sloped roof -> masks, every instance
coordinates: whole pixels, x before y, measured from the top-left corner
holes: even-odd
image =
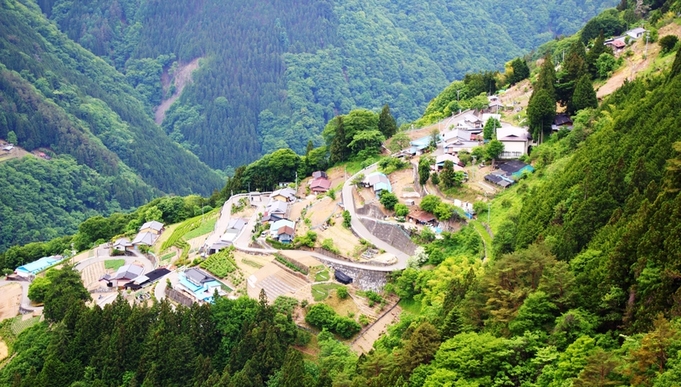
[[[285,227],[281,227],[278,231],[278,235],[289,235],[293,237],[295,235],[295,231],[292,227],[288,226],[283,226]]]
[[[268,213],[273,214],[281,214],[286,213],[286,212],[288,208],[288,204],[284,202],[276,200],[272,200],[268,205],[266,209]]]
[[[129,239],[127,238],[120,238],[115,241],[114,240],[113,247],[114,249],[121,250],[117,247],[122,247],[124,250],[126,247],[130,247],[133,245]]]
[[[499,165],[498,168],[503,171],[507,174],[509,175],[515,173],[528,166],[529,165],[518,160],[512,160],[506,162]]]
[[[313,180],[321,177],[326,178],[328,177],[326,172],[324,171],[316,171],[312,173]]]
[[[428,223],[433,221],[436,219],[434,215],[422,210],[412,210],[406,217],[414,219],[422,223]]]
[[[155,235],[149,232],[142,232],[144,233],[139,233],[135,238],[132,243],[133,245],[144,244],[151,246],[153,243],[155,239]]]
[[[436,158],[436,164],[443,164],[447,161],[452,161],[456,166],[459,162],[459,160],[456,156],[448,154],[444,154],[442,155],[438,155]]]
[[[195,268],[191,268],[183,272],[188,280],[196,285],[200,286],[201,284],[215,280],[215,279],[207,274],[201,270]]]
[[[160,222],[156,221],[150,221],[145,223],[141,226],[139,230],[147,229],[148,228],[156,231],[160,231],[162,230],[164,225]]]
[[[313,189],[322,189],[326,190],[330,189],[331,183],[331,181],[326,178],[322,177],[314,179],[310,183],[310,188]]]
[[[270,196],[271,197],[279,196],[280,195],[285,197],[290,200],[295,199],[295,190],[289,187],[274,191]]]
[[[292,221],[288,219],[282,219],[272,223],[270,227],[270,231],[271,233],[276,235],[276,234],[280,228],[288,226],[294,228],[296,224]]]
[[[230,219],[227,229],[231,229],[240,230],[247,224],[246,220],[245,220],[241,218],[233,218],[235,219]]]
[[[116,272],[116,273],[111,279],[119,280],[124,279],[132,280],[136,278],[142,274],[144,270],[143,267],[136,265],[132,264],[128,264],[120,267]]]

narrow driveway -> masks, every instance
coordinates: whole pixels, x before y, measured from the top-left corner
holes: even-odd
[[[403,269],[407,267],[407,262],[409,255],[387,243],[381,240],[369,232],[369,230],[361,223],[360,218],[355,209],[352,193],[353,188],[352,181],[362,173],[366,175],[375,172],[378,164],[374,164],[356,173],[345,181],[342,192],[344,208],[351,214],[351,229],[361,238],[369,241],[377,247],[393,255],[397,258],[397,263],[393,265],[384,267],[390,271]],[[376,266],[366,265],[361,265],[361,267],[371,270],[375,270]]]

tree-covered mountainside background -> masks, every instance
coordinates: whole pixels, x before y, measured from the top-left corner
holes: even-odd
[[[110,1],[39,0],[40,7],[69,37],[108,61],[129,78],[146,99],[148,108],[158,105],[165,93],[158,82],[162,71],[169,70],[168,56],[182,63],[204,58],[190,85],[167,115],[162,128],[213,168],[235,167],[253,161],[263,154],[287,146],[302,154],[309,139],[316,145],[322,144],[321,130],[330,119],[358,107],[376,109],[388,102],[401,123],[419,118],[429,100],[451,81],[471,71],[499,69],[510,59],[528,52],[555,36],[574,33],[589,19],[605,7],[616,5],[612,0],[569,0],[502,2],[488,0],[419,2],[390,0],[350,1],[245,1],[118,0]]]
[[[80,222],[95,214],[136,207],[163,193],[189,194],[193,192],[207,194],[223,184],[222,178],[194,155],[170,139],[153,121],[141,101],[142,97],[116,69],[70,40],[43,16],[34,1],[10,1],[0,2],[0,139],[16,136],[17,144],[27,150],[41,149],[54,157],[49,161],[30,157],[1,162],[0,217],[2,224],[0,251],[12,244],[47,239],[75,232]]]
[[[426,105],[447,83],[471,71],[498,69],[509,59],[527,52],[551,37],[576,31],[586,20],[614,1],[563,1],[514,3],[441,1],[425,4],[383,0],[365,2],[297,1],[198,1],[116,0],[112,1],[8,0],[0,3],[0,139],[15,135],[19,146],[28,151],[43,151],[58,161],[59,169],[43,160],[13,160],[0,163],[0,176],[12,185],[0,191],[0,212],[4,226],[0,238],[0,251],[12,245],[74,233],[79,223],[90,216],[134,208],[162,194],[208,194],[225,183],[217,169],[232,173],[233,169],[286,146],[302,154],[310,140],[316,146],[323,145],[322,130],[333,117],[359,107],[377,110],[387,102],[400,123],[418,118]],[[160,127],[153,122],[154,109],[176,90],[170,79],[177,69],[196,59],[200,66],[176,103],[169,108]]]

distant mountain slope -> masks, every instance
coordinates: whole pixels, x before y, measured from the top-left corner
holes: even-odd
[[[13,243],[47,239],[74,231],[80,221],[95,214],[136,207],[163,193],[188,194],[192,192],[205,194],[222,185],[221,177],[192,154],[175,143],[155,124],[141,101],[141,97],[114,68],[70,40],[47,20],[33,1],[8,0],[0,2],[0,138],[7,139],[10,132],[14,132],[20,146],[29,151],[40,148],[57,157],[50,162],[28,158],[0,164],[0,174],[2,178],[0,216],[3,231],[0,237],[0,249]]]
[[[3,99],[2,118],[0,122],[0,138],[5,138],[11,129],[17,134],[20,145],[30,150],[36,147],[48,147],[59,153],[72,154],[79,163],[85,164],[103,174],[112,175],[117,173],[117,164],[122,162],[128,165],[150,186],[165,192],[184,194],[192,191],[206,194],[221,184],[220,177],[194,156],[174,143],[157,127],[140,102],[140,96],[115,69],[69,40],[44,18],[33,1],[7,0],[0,5],[0,57]],[[183,180],[190,172],[194,179]]]
[[[234,167],[251,161],[263,154],[288,145],[301,153],[310,139],[321,145],[320,132],[329,119],[357,107],[374,108],[388,102],[399,120],[408,121],[418,118],[429,101],[451,81],[471,71],[498,69],[508,60],[529,51],[554,36],[575,32],[584,22],[604,8],[616,4],[616,0],[568,0],[501,2],[491,0],[414,2],[401,0],[331,1],[298,0],[283,2],[268,0],[237,0],[228,2],[167,0],[94,0],[85,5],[73,0],[40,0],[41,8],[73,39],[116,65],[122,72],[137,71],[138,62],[126,60],[172,55],[184,64],[198,57],[207,58],[194,77],[194,82],[168,112],[163,127],[176,138],[185,142],[203,161],[216,168]],[[160,100],[162,91],[158,87],[150,92],[153,100]]]

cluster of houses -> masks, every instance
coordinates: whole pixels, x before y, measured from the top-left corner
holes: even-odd
[[[290,243],[295,236],[295,222],[287,218],[290,212],[290,205],[297,200],[296,191],[291,188],[284,188],[273,192],[262,216],[261,221],[270,224],[269,233],[269,237],[283,243]],[[325,179],[327,178],[320,175],[320,178]]]
[[[611,47],[615,52],[619,52],[627,46],[627,42],[638,39],[644,36],[647,31],[643,28],[639,27],[624,32],[624,34],[620,36],[615,37],[605,40],[604,44]]]
[[[111,246],[111,255],[117,255],[135,250],[139,250],[141,246],[152,246],[164,230],[164,224],[157,221],[150,221],[143,224],[140,228],[138,233],[132,241],[124,237],[114,241]]]
[[[99,278],[99,281],[105,282],[107,287],[130,290],[138,290],[155,282],[170,272],[168,269],[164,268],[155,269],[145,274],[143,266],[134,263],[124,265],[118,268],[114,274],[105,274]]]

